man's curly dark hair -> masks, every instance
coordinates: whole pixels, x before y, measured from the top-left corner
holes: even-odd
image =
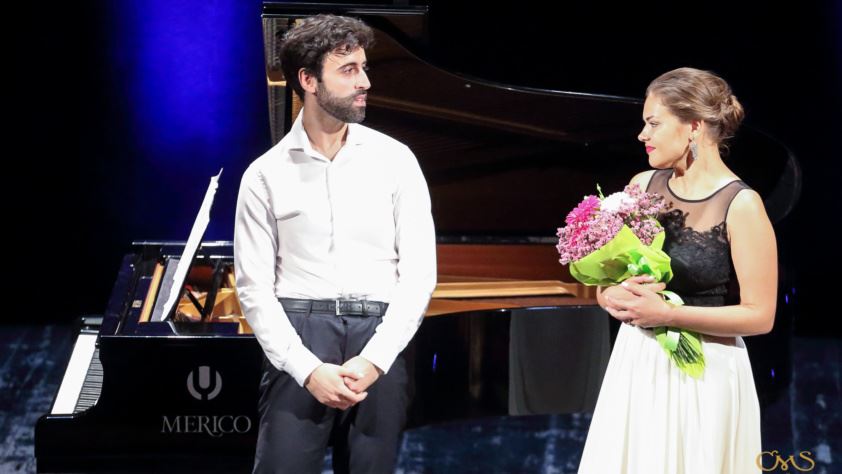
[[[325,57],[330,53],[349,54],[358,47],[368,50],[374,43],[373,30],[359,19],[323,14],[303,19],[283,36],[280,52],[281,67],[287,82],[300,97],[304,99],[304,91],[298,79],[298,71],[303,68],[321,81],[322,68]]]

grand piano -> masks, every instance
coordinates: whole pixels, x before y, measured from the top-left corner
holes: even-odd
[[[406,143],[416,154],[429,184],[437,230],[439,283],[424,322],[408,351],[413,369],[414,401],[410,409],[409,427],[489,416],[568,413],[592,411],[607,361],[616,324],[595,303],[593,289],[575,284],[557,260],[554,233],[568,210],[599,181],[605,190],[620,189],[645,163],[634,139],[639,128],[641,101],[632,98],[511,86],[451,73],[424,59],[429,40],[427,8],[264,3],[262,16],[272,140],[276,143],[289,128],[301,105],[283,79],[277,55],[278,38],[299,18],[324,11],[360,17],[375,29],[377,45],[368,52],[372,81],[366,124]],[[34,436],[38,472],[151,471],[247,472],[251,467],[258,422],[256,410],[261,351],[239,309],[234,284],[231,242],[203,242],[189,257],[189,273],[175,285],[172,277],[184,255],[184,242],[137,242],[122,261],[104,314],[81,319],[70,361],[50,412],[39,419]],[[735,170],[761,193],[774,222],[786,216],[797,201],[801,177],[795,157],[780,143],[757,130],[745,128],[733,145]],[[759,391],[788,383],[788,364],[779,349],[786,339],[763,343],[776,348],[753,358]],[[177,304],[166,312],[164,301],[175,291]],[[770,376],[765,363],[779,368]]]

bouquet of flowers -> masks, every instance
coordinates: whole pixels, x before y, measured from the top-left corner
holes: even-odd
[[[630,277],[638,275],[650,275],[655,281],[667,283],[672,277],[669,256],[662,250],[665,233],[655,217],[665,209],[664,197],[653,193],[646,193],[637,185],[627,185],[623,191],[605,197],[597,184],[598,196],[588,195],[565,219],[566,226],[558,229],[560,264],[569,265],[570,274],[578,281],[586,285],[610,286],[618,284]],[[699,378],[703,374],[705,363],[700,338],[697,333],[676,328],[658,327],[653,329],[657,341],[680,370],[692,377]],[[662,290],[661,295],[671,304],[683,304],[679,296],[672,292]]]

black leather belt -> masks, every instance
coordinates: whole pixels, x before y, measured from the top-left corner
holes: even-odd
[[[379,317],[384,315],[388,307],[388,303],[376,301],[358,300],[345,300],[341,299],[333,300],[318,300],[287,298],[278,298],[285,311],[309,312],[332,313],[336,315],[352,315],[368,317]]]

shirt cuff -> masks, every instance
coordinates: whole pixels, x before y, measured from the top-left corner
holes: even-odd
[[[295,379],[299,386],[303,386],[308,376],[318,367],[323,363],[309,350],[302,344],[297,344],[290,347],[284,370]]]
[[[377,338],[378,334],[375,334],[369,342],[360,353],[360,357],[362,357],[370,362],[383,372],[383,374],[387,373],[399,353],[394,351],[393,344],[380,344],[380,338]]]

